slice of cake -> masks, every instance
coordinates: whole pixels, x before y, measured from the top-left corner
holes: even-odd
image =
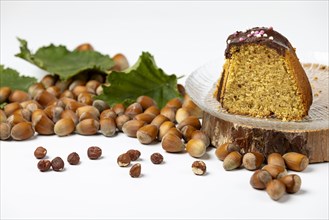
[[[247,115],[264,118],[267,117],[274,117],[283,120],[300,120],[307,115],[312,102],[312,93],[310,84],[304,70],[301,65],[296,55],[295,50],[284,36],[270,28],[257,27],[243,32],[237,32],[229,36],[227,40],[227,47],[225,51],[226,60],[223,69],[222,76],[218,83],[218,89],[216,92],[217,99],[221,104],[229,113]]]

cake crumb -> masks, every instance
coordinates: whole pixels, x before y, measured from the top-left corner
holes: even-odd
[[[316,76],[312,79],[315,81],[319,80],[318,79],[318,77]]]

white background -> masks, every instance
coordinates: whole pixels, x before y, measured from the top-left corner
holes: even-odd
[[[1,219],[59,219],[158,218],[247,219],[289,219],[328,219],[328,163],[310,165],[304,172],[299,173],[303,182],[301,191],[294,195],[286,195],[277,202],[272,201],[265,192],[252,189],[248,182],[252,172],[244,170],[225,172],[222,167],[222,163],[215,158],[213,149],[209,149],[204,159],[208,169],[207,175],[199,177],[193,174],[190,167],[195,159],[186,154],[169,154],[164,152],[159,144],[148,146],[141,145],[136,139],[128,138],[123,133],[113,138],[106,138],[100,135],[91,137],[75,135],[65,138],[38,136],[28,141],[18,142],[1,141]],[[89,42],[100,52],[112,55],[122,51],[133,65],[142,51],[148,51],[154,55],[157,63],[166,72],[186,76],[196,68],[211,60],[218,59],[219,65],[222,65],[226,37],[237,30],[243,30],[255,26],[270,26],[284,34],[297,49],[297,53],[303,62],[312,61],[309,54],[317,55],[328,51],[328,1],[296,2],[237,2],[115,2],[95,1],[51,2],[1,1],[1,64],[16,69],[23,74],[40,77],[44,74],[41,70],[13,56],[20,51],[16,37],[26,39],[33,50],[50,43],[67,45],[68,49],[73,49],[80,43]],[[40,173],[36,167],[37,161],[33,155],[34,149],[40,145],[47,147],[49,159],[60,156],[64,159],[73,151],[79,152],[81,159],[81,164],[77,166],[66,165],[65,171],[60,173],[54,172]],[[119,168],[116,163],[117,156],[132,147],[141,150],[142,177],[133,180],[129,175],[129,168]],[[89,160],[86,155],[87,148],[93,145],[100,146],[103,150],[103,157],[96,161]],[[165,164],[155,166],[150,162],[149,157],[154,151],[164,154]],[[327,58],[322,61],[328,65]]]

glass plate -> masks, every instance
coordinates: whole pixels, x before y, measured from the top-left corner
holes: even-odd
[[[328,92],[328,81],[329,71],[328,66],[312,63],[314,64],[302,64],[305,70],[312,86],[313,96],[313,103],[309,111],[309,115],[302,120],[303,121],[284,122],[278,119],[270,118],[258,118],[241,115],[235,115],[228,113],[222,108],[220,104],[213,95],[215,91],[217,82],[221,75],[222,69],[221,63],[217,61],[213,61],[206,64],[190,74],[186,81],[186,89],[192,100],[204,111],[214,116],[227,121],[250,127],[289,132],[317,131],[320,130],[329,129]]]

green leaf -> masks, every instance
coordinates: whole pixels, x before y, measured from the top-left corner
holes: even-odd
[[[176,75],[166,75],[163,70],[157,67],[157,66],[152,55],[144,51],[134,66],[122,72],[117,72],[113,71],[108,77],[109,86],[103,86],[103,94],[96,97],[105,101],[110,105],[117,103],[123,103],[127,105],[135,101],[139,96],[144,95],[152,97],[161,109],[170,99],[180,96],[177,87],[177,79]]]
[[[107,55],[103,55],[96,51],[70,51],[64,46],[56,46],[52,44],[48,46],[44,47],[38,49],[34,55],[29,49],[26,41],[18,38],[20,45],[20,53],[15,55],[29,62],[50,73],[55,74],[59,76],[61,80],[66,80],[82,72],[101,72],[105,74],[108,73],[109,69],[114,66],[113,60]]]
[[[5,86],[9,87],[13,90],[22,90],[27,92],[29,87],[33,84],[37,82],[37,79],[33,77],[21,76],[19,74],[16,70],[9,68],[4,68],[4,66],[2,65],[0,65],[0,87],[4,87]]]
[[[7,104],[8,103],[4,102],[0,104],[0,109],[2,109],[2,111]]]

